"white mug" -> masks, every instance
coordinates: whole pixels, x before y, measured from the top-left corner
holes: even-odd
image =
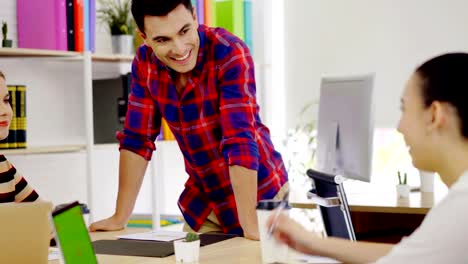
[[[276,212],[274,209],[278,207],[280,203],[280,200],[260,200],[257,205],[257,215],[259,227],[260,239],[261,250],[263,263],[287,263],[288,259],[288,246],[278,241],[272,236],[268,233],[268,229],[266,225],[267,220],[272,214]],[[283,213],[288,213],[289,210],[286,208]]]
[[[434,192],[434,184],[435,172],[431,172],[419,170],[420,178],[420,183],[421,181],[420,188],[421,192]]]

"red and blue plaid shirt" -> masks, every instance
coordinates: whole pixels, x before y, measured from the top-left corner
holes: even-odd
[[[132,66],[132,83],[124,129],[118,136],[120,148],[132,151],[150,160],[155,147],[154,142],[160,131],[161,118],[165,118],[179,145],[184,157],[185,166],[189,177],[178,203],[186,221],[194,230],[198,230],[212,210],[220,222],[223,232],[241,234],[243,233],[238,220],[236,205],[229,174],[229,166],[238,165],[258,172],[258,188],[257,199],[272,199],[287,180],[287,175],[281,156],[273,147],[268,128],[261,122],[257,103],[253,61],[247,46],[238,38],[221,28],[211,28],[201,25],[198,29],[200,41],[200,47],[196,65],[190,75],[187,85],[179,98],[177,94],[172,70],[157,59],[150,47],[143,45],[138,50]]]

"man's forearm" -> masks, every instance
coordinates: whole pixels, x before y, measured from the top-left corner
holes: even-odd
[[[256,213],[257,195],[257,171],[248,169],[244,167],[240,166],[229,166],[230,177],[235,197],[239,219],[241,225],[245,232],[252,232],[256,234],[258,233],[258,225]]]
[[[148,162],[142,157],[128,150],[122,149],[120,152],[119,175],[119,184],[115,216],[123,221],[127,221],[133,210],[136,199],[141,186]]]

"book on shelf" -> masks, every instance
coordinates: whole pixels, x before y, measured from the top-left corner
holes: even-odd
[[[216,1],[214,0],[204,0],[204,24],[208,26],[213,26],[216,24],[215,21],[215,15],[214,10],[215,12],[213,1]]]
[[[245,40],[244,23],[244,4],[243,0],[216,0],[215,4],[216,22],[216,26],[224,28],[238,37],[243,40]]]
[[[17,86],[15,85],[7,85],[8,90],[10,97],[10,103],[12,110],[12,119],[10,123],[8,136],[0,142],[0,148],[3,149],[13,149],[18,147],[17,140],[17,108],[18,110],[17,104],[19,103],[17,99]]]
[[[73,0],[73,8],[74,16],[73,14],[74,31],[75,51],[79,51],[79,52],[84,50],[84,8],[83,1],[85,0]]]
[[[246,44],[249,48],[252,54],[253,50],[253,44],[252,19],[252,0],[244,0],[244,26],[245,42]]]
[[[66,11],[67,31],[68,51],[74,51],[75,49],[75,45],[74,18],[74,0],[66,0]]]
[[[16,136],[17,148],[27,148],[27,127],[26,94],[26,85],[17,85],[16,88],[16,117],[17,115],[16,123],[17,127],[16,128]]]
[[[17,22],[18,47],[21,48],[47,49],[52,50],[67,50],[67,43],[68,45],[67,35],[66,0],[16,0]]]
[[[96,18],[96,0],[90,0],[88,1],[89,11],[89,26],[87,30],[88,34],[87,34],[89,41],[89,50],[93,52],[97,51],[96,50],[95,39]]]
[[[204,0],[196,0],[196,12],[199,24],[205,24],[205,15]]]

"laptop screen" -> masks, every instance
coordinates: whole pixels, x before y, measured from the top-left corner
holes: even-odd
[[[80,206],[78,202],[74,202],[67,206],[52,213],[56,233],[57,243],[61,249],[64,261],[66,264],[85,263],[93,264],[97,263],[96,257],[90,240],[89,234],[83,219]]]

